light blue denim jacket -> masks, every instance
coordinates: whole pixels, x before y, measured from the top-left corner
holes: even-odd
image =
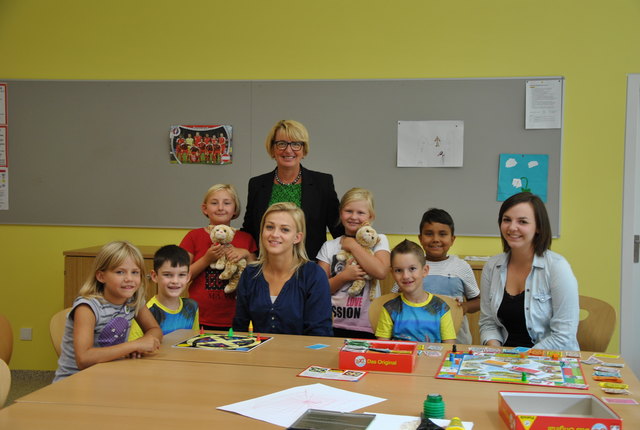
[[[527,330],[534,344],[533,348],[557,350],[579,350],[576,334],[579,321],[579,309],[578,284],[569,264],[561,255],[548,250],[541,256],[535,255],[530,273],[525,281],[525,317]],[[481,283],[481,298],[480,335],[483,344],[492,338],[504,343],[509,331],[502,325],[497,314],[503,298],[506,281],[509,253],[504,253],[490,258],[483,269]]]

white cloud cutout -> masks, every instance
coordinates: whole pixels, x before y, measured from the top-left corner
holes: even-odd
[[[533,160],[535,161],[531,161],[528,163],[528,167],[531,168],[537,167],[539,165],[538,161]]]
[[[510,158],[506,160],[505,166],[506,168],[510,168],[514,167],[518,164],[516,160],[514,158]]]
[[[515,188],[520,188],[522,187],[522,183],[520,178],[514,178],[512,181],[512,186]]]

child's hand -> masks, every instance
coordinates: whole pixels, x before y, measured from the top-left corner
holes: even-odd
[[[344,236],[346,237],[342,237],[341,244],[342,249],[351,253],[355,246],[360,247],[362,246],[356,242],[355,238]]]
[[[141,358],[145,354],[150,354],[155,352],[159,349],[160,345],[160,341],[155,337],[150,335],[146,335],[134,341],[136,349],[137,350],[129,354],[129,358]]]
[[[224,255],[225,251],[225,246],[221,244],[217,243],[211,245],[203,257],[204,258],[206,258],[209,263],[211,263],[218,260],[219,259]]]
[[[463,315],[466,315],[467,311],[467,306],[465,301],[459,297],[455,297],[455,301],[456,301],[458,307],[460,307],[463,312]]]
[[[366,274],[366,273],[361,267],[361,266],[357,264],[352,264],[356,261],[352,258],[348,259],[345,267],[341,273],[344,278],[342,278],[346,281],[363,280]]]
[[[249,256],[249,251],[245,249],[241,248],[237,248],[231,245],[225,248],[225,254],[229,262],[235,263],[244,258],[245,259]]]

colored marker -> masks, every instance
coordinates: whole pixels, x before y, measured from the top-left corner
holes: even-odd
[[[527,382],[527,376],[526,372],[522,372],[521,381],[523,382]]]
[[[234,335],[234,333],[233,328],[230,328],[227,336],[229,339],[233,337]]]
[[[253,335],[253,325],[251,320],[249,323],[249,329],[248,327],[249,333],[249,337],[252,337]]]
[[[200,328],[200,335],[203,336],[204,334],[204,328],[202,325]]]

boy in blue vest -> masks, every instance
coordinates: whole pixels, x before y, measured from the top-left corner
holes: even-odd
[[[449,307],[444,301],[423,289],[423,280],[429,272],[429,267],[426,263],[423,251],[417,244],[406,239],[391,250],[391,272],[399,288],[401,295],[385,303],[381,311],[375,335],[379,339],[407,340],[419,342],[446,343],[454,343],[456,335]]]
[[[154,269],[151,273],[151,278],[157,285],[157,294],[146,303],[148,307],[162,329],[163,335],[179,329],[198,329],[199,325],[198,308],[197,302],[192,299],[180,297],[190,279],[189,273],[190,259],[188,253],[183,249],[175,245],[167,245],[160,248],[154,255]],[[141,328],[134,322],[130,330],[129,341],[142,336]]]

